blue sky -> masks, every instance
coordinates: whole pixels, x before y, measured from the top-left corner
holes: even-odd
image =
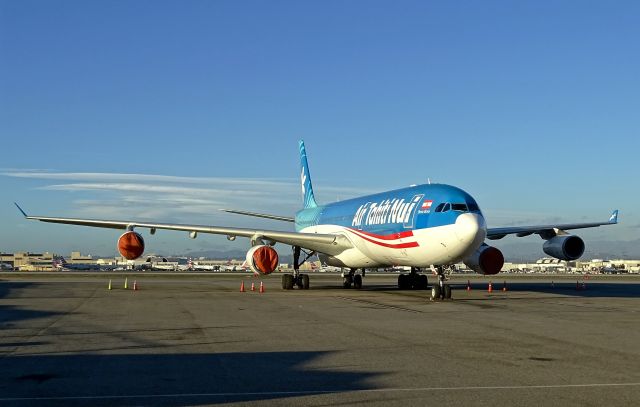
[[[299,205],[297,139],[305,138],[317,198],[324,202],[431,180],[460,186],[478,199],[490,226],[606,219],[613,208],[620,208],[622,225],[580,233],[586,241],[639,239],[640,230],[638,166],[640,110],[640,2],[541,1],[399,2],[365,1],[0,1],[0,131],[2,142],[0,169],[0,250],[52,250],[67,254],[71,249],[114,255],[117,232],[23,221],[11,204],[16,199],[32,214],[147,219],[205,224],[283,228],[290,226],[219,213],[218,208],[231,207],[290,215]],[[211,248],[242,248],[247,242],[228,243],[224,237],[204,236],[192,241],[182,234],[165,232],[146,240],[150,251],[170,253]]]

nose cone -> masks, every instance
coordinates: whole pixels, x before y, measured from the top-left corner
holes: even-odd
[[[474,213],[463,213],[458,216],[455,223],[455,231],[456,235],[461,242],[471,246],[479,245],[486,239],[486,224],[482,215]]]

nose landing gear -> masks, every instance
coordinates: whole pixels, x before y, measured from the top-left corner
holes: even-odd
[[[432,266],[432,270],[438,277],[438,283],[432,286],[431,295],[431,300],[433,301],[443,299],[451,299],[452,297],[451,289],[450,285],[446,284],[445,285],[446,277],[444,274],[444,268],[441,266]]]

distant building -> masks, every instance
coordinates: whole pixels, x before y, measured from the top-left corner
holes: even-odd
[[[54,271],[55,269],[53,262],[54,258],[54,254],[48,252],[42,253],[17,252],[15,253],[4,253],[0,254],[0,263],[10,264],[15,269],[22,271]]]
[[[70,264],[97,264],[96,260],[93,259],[91,255],[84,256],[78,251],[73,251],[67,261]]]

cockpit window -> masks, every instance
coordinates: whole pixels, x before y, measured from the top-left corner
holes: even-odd
[[[480,210],[480,209],[476,202],[470,202],[467,204],[468,206],[469,211],[474,212],[479,212]]]
[[[452,203],[451,206],[452,210],[462,212],[466,212],[468,211],[467,206],[465,203]]]
[[[451,207],[450,203],[446,203],[443,209],[442,208],[442,212],[448,212],[451,208]]]
[[[441,203],[436,207],[435,212],[442,212],[443,209],[445,205],[445,203]]]

